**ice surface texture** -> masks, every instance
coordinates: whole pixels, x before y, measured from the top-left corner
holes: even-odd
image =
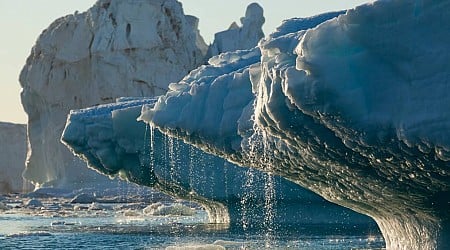
[[[141,118],[164,132],[242,165],[258,168],[278,174],[314,191],[329,200],[369,215],[376,220],[382,231],[389,249],[446,249],[450,247],[450,99],[448,95],[450,88],[450,1],[434,1],[392,0],[378,1],[349,10],[346,14],[306,31],[294,32],[287,23],[271,36],[260,42],[261,59],[255,62],[248,59],[242,52],[227,54],[210,61],[211,65],[197,69],[177,84],[171,85],[170,91],[153,106],[144,109]]]
[[[168,137],[136,120],[140,114],[142,105],[153,105],[157,99],[136,99],[126,98],[114,103],[71,112],[62,137],[63,142],[76,154],[87,161],[90,167],[105,175],[122,178],[134,183],[151,187],[177,198],[198,202],[206,208],[211,222],[218,223],[228,223],[234,228],[256,229],[265,225],[262,223],[269,213],[273,213],[272,223],[278,227],[293,226],[308,224],[333,224],[352,225],[356,224],[373,225],[373,221],[366,217],[328,202],[313,193],[279,177],[272,177],[259,171],[236,166],[218,157],[204,153],[198,149],[186,144],[179,140]],[[266,190],[270,181],[273,186],[272,212],[266,206]]]

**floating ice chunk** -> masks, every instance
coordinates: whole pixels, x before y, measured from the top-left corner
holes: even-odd
[[[143,210],[144,214],[148,215],[161,216],[191,216],[195,214],[195,210],[182,204],[178,203],[169,205],[165,205],[161,203],[155,203],[148,206]]]
[[[212,244],[215,245],[219,245],[225,247],[237,247],[241,246],[243,249],[244,244],[245,244],[244,242],[232,241],[221,240],[217,240]]]
[[[83,193],[74,197],[70,202],[71,203],[80,203],[82,204],[93,203],[97,201],[96,197],[90,194]]]
[[[52,236],[52,234],[48,232],[43,232],[43,231],[41,232],[25,232],[17,233],[6,235],[6,237],[14,238],[27,237],[37,237],[48,236]]]
[[[0,201],[0,211],[10,210],[9,209],[11,208],[9,206],[4,203]]]
[[[36,199],[31,199],[27,201],[24,204],[25,207],[34,208],[36,208],[43,207],[43,203],[40,200]]]
[[[227,249],[223,246],[211,244],[207,244],[203,245],[190,245],[176,246],[172,246],[166,247],[166,250],[223,250]]]
[[[84,205],[77,205],[73,206],[73,211],[78,211],[87,210],[88,208],[88,206]]]
[[[24,195],[25,197],[32,198],[39,198],[58,197],[73,197],[73,190],[65,189],[50,187],[41,187],[37,189]]]
[[[64,226],[65,225],[65,221],[54,221],[49,224],[53,227],[58,226]]]
[[[53,211],[58,211],[62,209],[62,206],[61,205],[57,203],[53,203],[53,204],[46,205],[45,208],[46,210]]]
[[[88,210],[106,210],[107,208],[107,207],[103,205],[96,202],[93,202],[93,203],[89,205]]]
[[[143,215],[138,211],[132,209],[128,209],[122,212],[123,217],[124,216],[129,217],[135,217]]]

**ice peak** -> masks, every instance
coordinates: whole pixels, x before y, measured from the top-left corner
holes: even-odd
[[[253,24],[262,26],[263,25],[265,21],[263,8],[257,3],[252,3],[247,6],[246,12],[245,15],[246,16],[241,18],[241,22],[243,26],[249,26],[247,27],[253,26]]]
[[[222,53],[227,52],[238,50],[249,49],[254,48],[257,44],[264,36],[262,29],[265,19],[263,15],[263,9],[260,5],[256,3],[252,3],[247,7],[246,11],[245,16],[240,19],[242,24],[241,28],[236,22],[233,22],[227,30],[220,32],[216,33],[215,35],[213,44],[210,47],[208,51],[207,56],[209,58]]]

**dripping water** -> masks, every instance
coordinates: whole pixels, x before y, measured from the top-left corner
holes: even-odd
[[[191,203],[192,201],[192,197],[195,193],[194,186],[194,181],[193,183],[194,177],[194,166],[195,152],[193,148],[191,147],[189,147],[189,158],[188,171],[188,175],[189,187],[190,193],[189,191],[190,196],[189,197]]]
[[[150,132],[150,150],[149,154],[150,158],[150,171],[154,171],[155,158],[154,151],[155,153],[154,134],[154,129],[152,125],[150,124],[148,124]]]
[[[276,198],[275,179],[273,175],[274,168],[272,155],[270,154],[271,150],[270,144],[267,139],[267,135],[265,131],[262,132],[263,160],[263,168],[266,173],[264,185],[265,194],[264,196],[265,206],[264,226],[266,230],[265,239],[266,247],[269,248],[272,241],[273,243],[274,235],[276,230],[274,221],[276,214]]]
[[[151,138],[149,138],[150,130],[150,125],[148,124],[146,124],[144,135],[143,151],[142,154],[141,168],[144,169],[148,166],[150,169],[149,168],[150,172],[152,167],[151,164]]]
[[[257,197],[253,195],[257,193],[253,189],[258,187],[258,183],[262,182],[264,187],[264,209],[263,230],[265,233],[265,244],[267,248],[270,248],[273,241],[276,230],[274,221],[276,214],[276,202],[275,179],[273,175],[274,170],[270,144],[267,139],[265,132],[255,126],[253,135],[248,140],[248,147],[247,152],[251,165],[260,165],[266,174],[261,179],[257,179],[253,170],[249,168],[246,173],[246,180],[244,190],[246,190],[246,194],[241,201],[243,210],[243,226],[244,232],[248,227],[249,217],[247,210],[250,208],[252,200],[255,201]]]
[[[150,124],[146,123],[146,129],[145,134],[149,133],[149,137],[146,141],[150,142],[149,143],[148,148],[148,153],[147,153],[149,161],[148,164],[148,168],[150,169],[146,170],[151,172],[149,173],[154,173],[155,165],[155,148],[154,137],[155,139],[154,131],[154,127]],[[154,198],[154,194],[152,191],[151,195],[151,199],[153,202]]]
[[[170,142],[170,138],[168,135],[164,134],[164,139],[163,150],[164,154],[163,161],[164,166],[162,175],[165,182],[170,182],[170,178],[171,174],[170,167],[171,166],[170,161]],[[167,203],[171,202],[167,199],[164,201]]]
[[[206,165],[204,157],[204,154],[197,152],[196,155],[196,159],[197,159],[195,167],[197,169],[195,174],[197,179],[195,181],[199,183],[200,183],[199,188],[203,187],[207,187],[205,186],[209,184],[208,183],[206,172]],[[203,192],[205,192],[205,189],[202,189]]]
[[[244,186],[241,188],[244,190],[243,195],[240,202],[241,203],[242,219],[242,228],[247,237],[248,231],[250,228],[251,217],[250,209],[251,211],[252,202],[256,199],[255,194],[256,193],[251,191],[251,187],[254,186],[255,179],[254,172],[255,171],[250,168],[248,168],[245,174],[245,179]]]
[[[175,180],[175,169],[176,163],[174,149],[174,139],[171,137],[166,137],[167,141],[168,153],[169,173],[169,177],[171,182],[174,182]]]
[[[141,176],[147,176],[148,172],[148,171],[152,171],[151,160],[151,148],[150,150],[151,140],[150,134],[151,126],[148,124],[146,124],[144,134],[142,151],[140,155],[140,166]]]
[[[204,154],[202,154],[202,164],[203,162],[202,169],[202,175],[205,176],[205,184],[207,184],[208,190],[205,191],[209,192],[211,197],[215,198],[214,185],[215,187],[216,181],[214,180],[218,180],[220,179],[215,176],[219,174],[217,170],[219,168],[212,168],[216,170],[215,171],[211,171],[211,170],[206,168],[210,168],[210,166],[215,166],[216,162],[208,155]]]

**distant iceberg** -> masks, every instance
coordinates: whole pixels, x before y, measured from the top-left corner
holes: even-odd
[[[245,16],[241,18],[242,27],[234,22],[231,25],[228,30],[222,31],[215,34],[213,43],[209,47],[207,53],[207,59],[222,53],[238,50],[245,50],[253,48],[264,36],[262,29],[265,19],[263,15],[263,8],[256,3],[251,3],[246,10]]]
[[[198,31],[198,19],[184,14],[181,4],[175,0],[129,1],[111,0],[97,0],[93,6],[85,12],[64,16],[54,21],[38,38],[20,74],[20,82],[23,89],[21,95],[22,104],[28,116],[28,155],[24,177],[38,187],[47,186],[66,188],[81,188],[99,183],[112,184],[108,179],[84,167],[85,163],[74,156],[59,140],[63,131],[67,115],[71,109],[78,109],[111,102],[121,96],[148,97],[157,96],[165,93],[169,83],[178,81],[191,70],[203,63],[207,47]]]
[[[0,122],[0,144],[1,142],[0,151],[0,194],[11,193],[16,193],[26,191],[30,191],[30,184],[23,179],[22,174],[25,166],[26,152],[27,145],[26,144],[26,125]]]

